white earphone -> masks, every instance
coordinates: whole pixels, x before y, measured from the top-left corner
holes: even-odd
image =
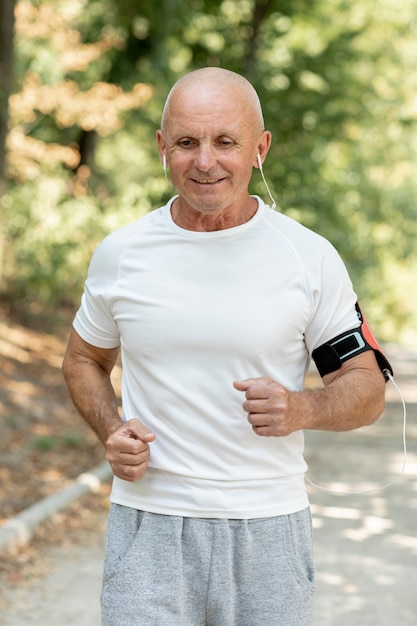
[[[162,162],[163,170],[165,171],[167,169],[167,165],[165,153],[162,156]]]
[[[276,209],[276,202],[273,196],[272,195],[264,175],[263,171],[262,160],[260,155],[258,152],[257,157],[257,161],[261,175],[262,179],[272,203],[272,209]]]

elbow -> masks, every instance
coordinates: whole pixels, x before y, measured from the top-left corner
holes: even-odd
[[[71,378],[72,368],[71,360],[68,356],[68,354],[67,353],[64,357],[61,367],[61,371],[64,379],[67,384]]]
[[[380,376],[373,390],[372,399],[370,403],[370,409],[368,412],[368,423],[365,425],[370,425],[377,421],[381,416],[385,409],[385,379],[381,376]]]
[[[380,400],[379,407],[376,409],[374,422],[381,417],[384,412],[385,408],[385,396],[384,394]]]
[[[68,372],[68,362],[67,355],[65,355],[62,362],[61,369],[62,374],[65,380],[67,380]]]
[[[362,425],[367,426],[374,424],[382,415],[384,411],[385,407],[385,403],[383,400],[381,403],[375,404],[373,405],[372,410],[372,411],[368,413],[367,418],[364,424]]]

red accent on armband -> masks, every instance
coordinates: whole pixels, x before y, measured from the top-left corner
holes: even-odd
[[[366,319],[358,302],[357,301],[355,306],[361,325],[362,334],[367,342],[373,350],[377,359],[379,365],[387,381],[388,377],[385,370],[388,370],[393,377],[393,370],[387,358],[386,358],[382,349],[374,335]]]

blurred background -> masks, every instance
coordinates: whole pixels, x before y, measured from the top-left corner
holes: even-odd
[[[31,326],[47,318],[50,329],[59,318],[59,310],[76,310],[91,253],[105,234],[162,205],[173,192],[164,179],[154,141],[164,100],[172,84],[185,72],[208,65],[221,66],[244,74],[255,86],[263,104],[266,127],[273,132],[273,144],[264,169],[281,210],[331,240],[347,264],[363,307],[380,341],[409,343],[416,337],[417,266],[417,0],[393,0],[141,0],[0,0],[0,295],[3,313]],[[254,174],[251,191],[267,199],[260,177]]]

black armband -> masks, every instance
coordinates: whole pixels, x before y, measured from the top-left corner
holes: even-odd
[[[340,368],[344,362],[366,351],[371,350],[374,352],[377,362],[386,380],[389,381],[389,375],[393,376],[393,370],[389,362],[383,353],[368,324],[362,312],[358,303],[355,306],[360,324],[357,328],[347,331],[339,335],[312,351],[312,356],[321,377]]]

